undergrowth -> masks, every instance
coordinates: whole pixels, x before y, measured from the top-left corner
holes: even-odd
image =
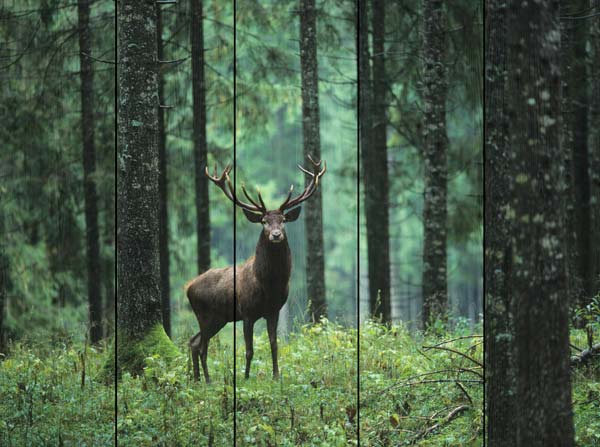
[[[598,416],[600,413],[600,359],[597,358],[586,365],[574,368],[572,377],[573,391],[573,403],[574,419],[576,435],[576,445],[579,447],[592,447],[600,445],[600,419]],[[584,350],[588,342],[588,333],[582,329],[572,329],[570,339],[572,345]],[[600,336],[600,328],[596,327],[594,332],[596,343]],[[573,350],[573,354],[578,354],[577,350]]]
[[[286,338],[280,338],[280,380],[272,381],[270,350],[266,331],[262,330],[255,335],[255,351],[250,380],[243,379],[244,348],[240,332],[237,338],[236,436],[238,446],[356,446],[359,427],[361,446],[413,445],[418,446],[481,446],[483,439],[483,386],[481,382],[482,339],[466,327],[433,335],[410,333],[400,324],[390,328],[370,322],[361,325],[360,337],[360,412],[357,411],[357,331],[326,322],[321,325],[300,327]],[[109,352],[66,342],[47,345],[14,344],[0,363],[0,445],[114,446],[114,387],[95,380]],[[119,386],[117,431],[120,446],[228,446],[233,444],[234,405],[233,360],[228,337],[219,335],[211,341],[208,359],[213,383],[193,382],[189,354],[183,354],[169,366],[158,356],[146,358],[145,374],[137,377],[124,373]],[[597,416],[600,409],[599,371],[597,365],[576,369],[573,378],[573,394],[578,447],[599,445],[600,425]],[[586,333],[572,330],[572,344],[585,347]],[[183,338],[175,341],[182,353],[187,353],[187,342]]]
[[[362,325],[360,342],[361,358],[360,405],[361,445],[368,446],[410,445],[425,446],[482,446],[483,424],[482,337],[474,333],[465,325],[460,325],[451,333],[440,331],[438,335],[423,335],[408,332],[402,325],[390,328],[372,323]]]
[[[114,446],[114,435],[115,389],[113,384],[107,385],[93,379],[96,373],[100,371],[106,359],[106,349],[101,350],[91,347],[84,347],[68,340],[51,345],[38,343],[34,345],[20,343],[12,345],[7,356],[0,355],[0,437],[0,446]]]

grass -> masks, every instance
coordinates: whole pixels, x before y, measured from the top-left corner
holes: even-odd
[[[450,333],[444,333],[439,336],[431,335],[410,334],[402,325],[389,328],[368,322],[361,329],[361,404],[360,409],[361,445],[368,446],[408,445],[425,446],[482,446],[483,429],[482,412],[483,408],[482,359],[482,338],[465,326]]]
[[[574,418],[576,434],[576,445],[580,447],[590,447],[600,445],[600,418],[597,417],[600,412],[600,364],[597,360],[592,362],[587,366],[578,368],[574,371],[572,376],[573,392],[573,402]],[[584,330],[571,330],[571,344],[585,349],[587,345],[586,338],[586,334]],[[600,331],[596,325],[595,337],[596,343],[600,336]]]
[[[357,330],[326,323],[319,326],[302,326],[280,342],[280,381],[272,381],[270,351],[266,331],[258,329],[255,336],[255,353],[250,380],[243,379],[244,349],[240,332],[237,338],[236,436],[239,446],[345,446],[357,444],[356,432],[360,428],[361,446],[413,445],[418,446],[481,446],[483,437],[482,408],[483,390],[480,382],[481,340],[465,326],[451,332],[425,336],[409,332],[402,326],[385,327],[374,323],[365,323],[360,330],[360,414],[357,410]],[[107,360],[108,351],[86,348],[68,340],[45,345],[13,344],[9,355],[0,362],[0,446],[109,446],[114,445],[114,388],[92,380]],[[183,355],[169,366],[158,356],[148,358],[144,376],[135,377],[125,372],[119,387],[117,432],[120,446],[176,446],[199,445],[227,446],[233,444],[234,398],[231,334],[223,333],[214,338],[210,345],[209,364],[213,383],[193,382],[187,350],[187,336],[175,340]],[[600,425],[597,416],[600,409],[599,371],[597,366],[579,369],[573,375],[573,393],[578,447],[599,445]],[[585,347],[585,336],[582,331],[572,331],[572,343]]]
[[[105,362],[106,354],[96,348],[76,346],[69,340],[62,340],[51,347],[44,345],[12,344],[9,356],[0,362],[0,446],[107,446],[114,445],[114,402],[115,390],[114,385],[105,385],[92,379],[94,372],[100,371]]]
[[[423,345],[441,343],[442,337],[414,338],[401,325],[389,329],[374,323],[365,324],[361,329],[361,412],[357,414],[357,331],[326,322],[322,325],[301,327],[281,341],[279,350],[281,377],[277,382],[271,379],[270,348],[265,330],[258,330],[255,336],[255,351],[250,380],[243,379],[244,349],[241,334],[237,333],[236,432],[238,445],[281,446],[340,446],[357,445],[357,431],[360,416],[361,445],[371,446],[408,444],[419,445],[481,445],[482,386],[476,373],[454,372],[459,368],[479,368],[457,354],[438,349],[422,350]],[[120,445],[231,445],[233,441],[233,363],[230,330],[226,329],[211,341],[208,358],[213,384],[193,383],[188,358],[183,358],[168,371],[159,357],[150,360],[145,377],[139,378],[124,375],[119,401],[120,416],[118,425]],[[469,351],[469,345],[478,343],[478,338],[464,338],[447,345],[481,361],[481,344]],[[430,382],[414,383],[413,377],[431,372]],[[445,422],[446,414],[463,405],[455,419]],[[447,337],[470,336],[466,329]],[[186,337],[176,341],[184,353]],[[457,376],[463,388],[456,385]],[[450,378],[451,383],[438,382]]]

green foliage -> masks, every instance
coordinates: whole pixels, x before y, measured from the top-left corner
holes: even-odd
[[[370,446],[403,445],[434,446],[481,446],[483,441],[483,388],[481,363],[483,356],[481,335],[471,333],[467,325],[461,325],[453,332],[426,336],[410,334],[403,325],[388,327],[368,322],[361,327],[360,338],[360,364],[361,384],[360,397],[361,445]],[[467,406],[454,419],[446,420],[451,411],[462,406]],[[447,348],[466,354],[467,358],[443,348]],[[439,427],[434,430],[430,428],[439,423]]]
[[[238,380],[237,395],[238,408],[237,440],[240,445],[268,445],[287,446],[304,445],[337,446],[356,445],[356,394],[357,376],[356,359],[357,333],[355,329],[346,329],[324,320],[321,324],[302,326],[298,332],[291,333],[288,340],[280,346],[281,379],[278,383],[271,380],[271,365],[268,339],[264,332],[255,341],[255,360],[253,364],[253,373],[248,381]]]
[[[173,361],[180,355],[180,353],[166,334],[162,323],[157,322],[148,332],[140,336],[133,337],[128,335],[122,330],[117,330],[117,367],[119,376],[124,370],[135,375],[142,373],[147,360],[151,355],[155,355],[161,358],[166,362]],[[106,364],[112,366],[112,362]]]
[[[81,102],[79,84],[79,55],[76,2],[25,0],[1,7],[0,40],[8,45],[1,69],[0,96],[0,114],[3,118],[0,134],[2,148],[0,155],[0,252],[6,256],[8,283],[6,290],[6,319],[3,327],[8,339],[16,340],[37,331],[68,333],[80,332],[84,338],[87,317],[85,243],[81,122]],[[98,196],[102,274],[102,296],[113,296],[114,252],[114,65],[94,61],[94,97],[96,157],[96,172],[93,178],[97,186]],[[92,48],[94,56],[109,59],[114,47],[114,2],[101,0],[91,6]]]
[[[0,445],[7,446],[75,445],[88,446],[114,446],[114,402],[115,392],[114,385],[105,385],[92,379],[106,361],[107,355],[103,349],[83,346],[66,338],[59,342],[52,340],[52,344],[34,344],[20,343],[11,345],[8,355],[0,361]]]
[[[255,334],[255,351],[250,380],[243,379],[244,349],[241,332],[237,335],[236,363],[237,441],[239,445],[278,446],[312,445],[319,446],[344,446],[357,444],[357,331],[339,326],[325,320],[322,324],[300,326],[279,344],[281,379],[272,381],[269,343],[265,330]],[[470,408],[414,444],[429,446],[481,445],[482,427],[482,387],[476,364],[451,352],[435,349],[426,350],[422,347],[458,337],[465,337],[445,345],[481,362],[481,339],[473,337],[466,324],[451,334],[413,338],[403,326],[387,327],[367,322],[361,328],[361,410],[361,445],[402,445],[410,443],[425,429],[442,420],[454,408],[464,404]],[[120,445],[208,445],[231,445],[233,434],[233,363],[230,341],[231,329],[214,338],[209,348],[208,362],[214,382],[210,385],[192,380],[190,360],[183,357],[167,366],[159,355],[146,359],[145,374],[136,378],[125,372],[120,383],[118,432]],[[425,379],[447,380],[451,383],[414,383]],[[457,372],[460,367],[476,372]],[[465,391],[456,386],[455,381],[461,382]],[[186,342],[182,339],[178,344],[182,350]]]
[[[343,329],[325,321],[322,325],[302,327],[285,341],[281,340],[279,349],[281,373],[280,381],[272,381],[269,341],[265,330],[255,336],[255,352],[250,380],[243,379],[244,349],[241,333],[237,337],[237,439],[239,445],[319,445],[344,446],[356,439],[355,417],[349,418],[348,413],[356,410],[356,331]],[[208,445],[210,440],[216,445],[233,445],[233,362],[231,346],[227,342],[229,333],[221,333],[212,339],[207,360],[214,382],[210,385],[193,382],[190,360],[182,357],[167,368],[163,359],[157,356],[146,359],[145,374],[136,378],[125,372],[119,387],[119,418],[118,425],[119,445]],[[182,340],[180,346],[187,342]]]
[[[574,312],[575,320],[582,322],[583,327],[587,336],[586,347],[591,348],[594,343],[594,333],[600,333],[600,293],[598,293],[586,307],[577,307]]]
[[[180,357],[178,362],[170,362],[168,368],[165,360],[155,355],[146,359],[147,365],[145,375],[134,377],[128,373],[124,373],[119,385],[117,434],[120,446],[189,445],[225,445],[232,445],[233,428],[232,383],[207,386],[203,383],[194,383],[191,378],[190,366],[184,357]],[[213,356],[210,363],[214,373],[223,358]]]
[[[587,366],[580,367],[573,370],[572,379],[572,394],[577,447],[590,447],[600,445],[600,419],[597,417],[600,412],[600,362],[597,357],[595,360],[591,360]],[[570,340],[572,345],[582,347],[587,346],[589,338],[589,332],[585,329],[571,329]],[[600,329],[596,324],[593,335],[597,341],[600,337]]]

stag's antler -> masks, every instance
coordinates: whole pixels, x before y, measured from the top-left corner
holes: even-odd
[[[250,197],[244,185],[242,185],[242,190],[247,199],[252,203],[250,204],[243,202],[236,196],[232,183],[229,177],[232,168],[229,163],[225,168],[220,176],[218,176],[217,166],[215,164],[215,172],[214,176],[211,176],[208,170],[208,165],[205,169],[205,175],[222,190],[227,197],[239,207],[251,212],[262,214],[266,214],[267,210],[259,191],[258,195],[259,203],[258,203]]]
[[[315,161],[309,154],[308,158],[314,168],[312,172],[299,165],[298,168],[303,172],[311,177],[312,177],[309,184],[300,195],[292,199],[293,185],[291,187],[286,199],[278,209],[282,212],[298,205],[311,197],[318,188],[320,179],[325,173],[327,168],[326,163],[324,160]],[[323,168],[321,170],[321,164],[323,164]]]

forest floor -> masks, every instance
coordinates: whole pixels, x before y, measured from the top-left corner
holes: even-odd
[[[396,325],[390,329],[374,323],[363,324],[360,334],[360,415],[357,411],[356,331],[328,323],[321,326],[302,326],[280,342],[280,381],[272,381],[269,345],[265,331],[259,330],[255,336],[255,353],[250,380],[243,379],[244,347],[239,336],[237,350],[236,429],[238,445],[285,446],[339,446],[356,445],[357,423],[360,427],[361,446],[407,445],[424,446],[481,446],[484,431],[482,418],[483,388],[481,381],[482,338],[466,327],[451,332],[423,337]],[[114,388],[93,381],[109,353],[91,348],[83,349],[75,343],[54,341],[51,346],[13,344],[10,354],[0,362],[0,445],[79,445],[114,446]],[[231,346],[227,337],[218,335],[211,344],[208,362],[214,383],[193,382],[188,357],[167,368],[160,358],[149,359],[145,375],[137,378],[124,374],[119,389],[117,428],[120,446],[232,445],[234,419]],[[600,387],[597,368],[586,368],[575,371],[573,393],[578,447],[598,445],[600,434]],[[572,331],[572,343],[584,347],[585,336],[582,331]],[[187,353],[186,340],[175,341]]]
[[[572,376],[573,386],[573,406],[576,436],[576,445],[579,447],[591,447],[600,445],[600,418],[597,417],[600,413],[600,363],[597,359],[586,366],[580,367],[575,369]],[[580,348],[585,349],[587,344],[587,336],[585,330],[571,330],[570,336],[571,344]],[[594,335],[595,344],[600,338],[600,331],[597,325]],[[577,353],[572,350],[573,355]]]
[[[33,344],[22,342],[11,345],[9,354],[4,358],[0,353],[0,445],[8,447],[15,446],[114,446],[114,434],[115,388],[93,380],[93,376],[101,370],[107,358],[108,349],[97,349],[74,342],[68,337],[62,337]]]

